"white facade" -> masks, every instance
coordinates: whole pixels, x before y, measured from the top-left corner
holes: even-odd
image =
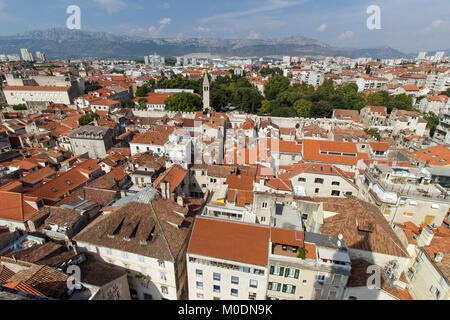
[[[197,254],[187,253],[187,260],[189,300],[263,300],[266,298],[267,278],[267,268],[264,266],[259,266],[238,262],[202,256]]]
[[[26,89],[29,87],[25,87],[22,89],[10,89],[9,90],[7,86],[4,90],[5,97],[8,104],[13,105],[24,104],[28,101],[33,101],[52,102],[58,104],[64,104],[68,105],[71,104],[71,98],[69,94],[69,87],[66,91],[57,89],[55,90],[50,88],[39,90],[34,90]]]

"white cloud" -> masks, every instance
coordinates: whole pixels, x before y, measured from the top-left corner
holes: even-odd
[[[194,30],[198,32],[209,32],[212,30],[209,28],[205,27],[197,26]]]
[[[309,0],[298,0],[294,1],[278,0],[265,0],[265,2],[260,6],[251,9],[220,14],[209,17],[204,18],[200,20],[203,23],[209,22],[221,19],[229,19],[236,18],[244,16],[252,15],[252,14],[265,12],[272,11],[278,9],[286,8],[301,5]]]
[[[164,25],[165,26],[171,23],[171,18],[165,18],[160,21],[159,22],[160,25]]]
[[[255,31],[251,31],[249,37],[248,35],[248,39],[258,39],[260,38],[260,34],[256,33]]]
[[[322,24],[316,29],[318,32],[322,32],[326,30],[327,28],[327,24]]]
[[[126,3],[121,0],[93,0],[100,5],[110,14],[115,13],[121,10],[126,7]]]
[[[168,2],[163,2],[162,5],[163,8],[168,9],[170,6]]]
[[[336,39],[339,41],[344,41],[352,39],[354,36],[354,32],[352,31],[347,31],[343,33]]]
[[[149,27],[148,30],[151,36],[156,37],[158,37],[165,27],[171,23],[171,18],[165,18],[160,21],[159,20],[159,25],[158,27],[152,26]]]
[[[444,29],[450,25],[448,21],[440,19],[437,19],[433,21],[428,26],[418,31],[416,33],[422,37],[429,36],[430,34],[434,34],[447,31]]]
[[[430,28],[438,28],[446,24],[446,21],[439,19],[437,19],[432,22],[430,26],[432,27]]]

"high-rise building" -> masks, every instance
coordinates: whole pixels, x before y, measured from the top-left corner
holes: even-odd
[[[29,49],[23,48],[21,50],[21,56],[23,61],[32,62],[34,61],[34,58],[32,53],[27,50]]]
[[[426,59],[427,52],[425,51],[421,51],[423,52],[419,52],[417,59],[420,60]]]
[[[444,56],[445,56],[445,52],[443,51],[438,51],[437,53],[436,51],[435,57],[434,55],[433,61],[437,62],[443,60]]]
[[[43,62],[47,60],[46,59],[45,53],[44,53],[40,51],[36,51],[36,57],[39,61]]]

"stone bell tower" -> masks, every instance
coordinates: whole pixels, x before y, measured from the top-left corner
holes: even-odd
[[[210,85],[208,77],[208,75],[205,71],[205,75],[203,85],[203,111],[210,110]]]

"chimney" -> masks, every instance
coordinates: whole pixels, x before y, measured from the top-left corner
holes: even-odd
[[[433,238],[434,234],[432,229],[430,225],[426,225],[422,230],[422,231],[417,240],[417,244],[419,247],[428,246],[429,246]]]
[[[182,207],[184,207],[184,201],[182,197],[180,196],[178,196],[177,199],[177,204],[181,206]]]
[[[440,252],[436,253],[434,260],[434,262],[438,263],[442,262],[442,261],[444,257],[444,253]]]
[[[170,185],[170,183],[166,181],[163,181],[160,185],[162,198],[165,199],[169,199]]]

